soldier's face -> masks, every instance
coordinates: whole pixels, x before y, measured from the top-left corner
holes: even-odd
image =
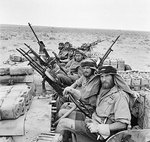
[[[100,78],[102,84],[102,88],[105,89],[109,89],[113,87],[114,85],[114,81],[112,75],[108,74],[102,74]]]
[[[65,44],[65,48],[69,48],[71,46],[69,44]]]
[[[92,69],[88,66],[84,66],[83,68],[82,66],[82,70],[83,76],[88,77],[90,77],[92,73]]]
[[[82,59],[83,58],[81,54],[76,54],[75,56],[75,60],[78,62],[80,62]]]

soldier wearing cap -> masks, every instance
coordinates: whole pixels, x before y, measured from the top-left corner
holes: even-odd
[[[86,104],[90,107],[88,109],[92,111],[95,109],[96,104],[96,100],[99,89],[99,77],[96,75],[95,74],[96,71],[97,73],[96,62],[91,59],[86,59],[81,62],[82,74],[83,75],[70,86],[65,88],[63,93],[65,97],[68,93],[71,93],[76,98],[81,100]],[[63,109],[64,108],[69,104],[70,105],[71,103],[66,104],[64,105],[65,107],[62,106],[62,109],[61,109],[58,114],[60,118],[67,110]]]
[[[109,136],[117,132],[128,128],[127,127],[131,122],[131,117],[130,108],[134,103],[136,97],[132,90],[127,85],[122,78],[122,77],[117,74],[117,70],[111,66],[104,66],[99,68],[100,80],[101,85],[100,86],[100,91],[98,96],[97,99],[95,112],[92,114],[92,118],[86,118],[85,120],[79,121],[74,121],[68,118],[64,118],[65,120],[70,123],[65,124],[64,128],[62,129],[68,129],[73,132],[74,132],[76,136],[77,142],[82,142],[84,141],[89,142],[102,141],[106,140]],[[63,119],[62,122],[64,121]]]
[[[70,93],[77,99],[82,101],[87,107],[87,108],[91,113],[92,114],[95,109],[97,96],[99,89],[99,85],[100,81],[99,80],[99,76],[94,74],[97,72],[97,66],[95,61],[91,59],[86,59],[81,62],[82,74],[83,75],[70,86],[65,88],[63,93],[65,97],[68,93]],[[58,117],[60,117],[64,115],[70,109],[74,106],[74,103],[69,102],[64,104],[63,104],[60,110],[59,109]],[[74,111],[73,111],[68,117],[74,120],[75,122],[75,120],[83,117],[84,119],[85,117],[78,109]],[[66,122],[62,122],[62,121],[58,124],[57,131],[60,131],[61,127],[64,127],[60,125],[65,125],[65,123],[69,123],[68,121]]]

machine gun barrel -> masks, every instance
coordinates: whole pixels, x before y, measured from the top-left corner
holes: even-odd
[[[19,48],[21,49],[15,49],[22,54],[29,62],[29,66],[30,65],[42,76],[44,76],[43,71],[44,73],[44,69],[33,59],[29,56],[27,52],[26,53],[23,49]]]
[[[112,45],[111,45],[104,55],[101,59],[100,63],[99,63],[98,67],[102,66],[105,60],[108,56],[110,53],[110,52],[114,51],[112,49],[112,47],[116,42],[119,38],[121,36],[119,35],[115,40],[115,41],[113,41]]]
[[[37,36],[32,27],[30,23],[28,23],[28,24],[32,31],[38,42],[39,44],[40,42]]]
[[[33,59],[32,58],[30,55],[29,56],[27,51],[26,53],[23,49],[19,48],[20,49],[15,49],[22,54],[29,62],[29,66],[30,64],[42,77],[43,78],[50,84],[48,85],[51,85],[56,91],[61,98],[63,96],[62,91],[63,93],[63,88],[61,87],[60,86],[57,82],[53,81],[49,76],[51,76],[45,68],[44,68],[38,63]]]
[[[25,43],[23,44],[29,48],[29,52],[30,50],[32,54],[39,60],[42,65],[47,65],[41,58],[30,46]]]
[[[39,53],[44,53],[48,61],[50,60],[50,57],[45,47],[45,43],[44,45],[43,41],[40,41],[37,36],[30,23],[28,23],[28,24],[31,29],[33,33],[36,38],[39,45],[40,46]]]

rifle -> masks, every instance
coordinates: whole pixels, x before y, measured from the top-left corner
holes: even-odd
[[[120,35],[114,40],[116,41],[113,41],[112,45],[111,45],[104,55],[100,60],[100,64],[99,62],[98,67],[101,67],[103,64],[106,58],[107,58],[111,51],[113,51],[112,48],[112,47],[116,42],[119,38],[120,36]]]
[[[47,59],[48,62],[50,58],[50,57],[45,47],[45,43],[44,45],[43,41],[40,41],[37,36],[32,27],[30,23],[28,23],[28,24],[32,31],[37,40],[37,44],[38,43],[40,47],[39,51],[40,55],[42,53],[44,53]]]
[[[23,49],[19,48],[20,49],[15,49],[20,53],[29,61],[29,65],[34,69],[41,75],[43,79],[47,81],[49,84],[50,85],[53,87],[60,97],[61,97],[63,96],[62,91],[63,93],[63,88],[59,85],[63,85],[60,83],[59,84],[56,76],[54,81],[54,77],[52,77],[52,75],[45,69],[47,68],[44,68],[38,63],[33,59],[32,58],[28,53],[30,52],[25,52]]]

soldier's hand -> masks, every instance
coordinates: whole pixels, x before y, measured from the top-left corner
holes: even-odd
[[[87,122],[86,124],[91,133],[97,133],[98,132],[97,125],[98,127],[98,123],[94,121],[90,122]]]
[[[68,94],[71,90],[72,89],[69,85],[69,87],[67,87],[64,89],[63,94],[64,96],[68,96]]]

